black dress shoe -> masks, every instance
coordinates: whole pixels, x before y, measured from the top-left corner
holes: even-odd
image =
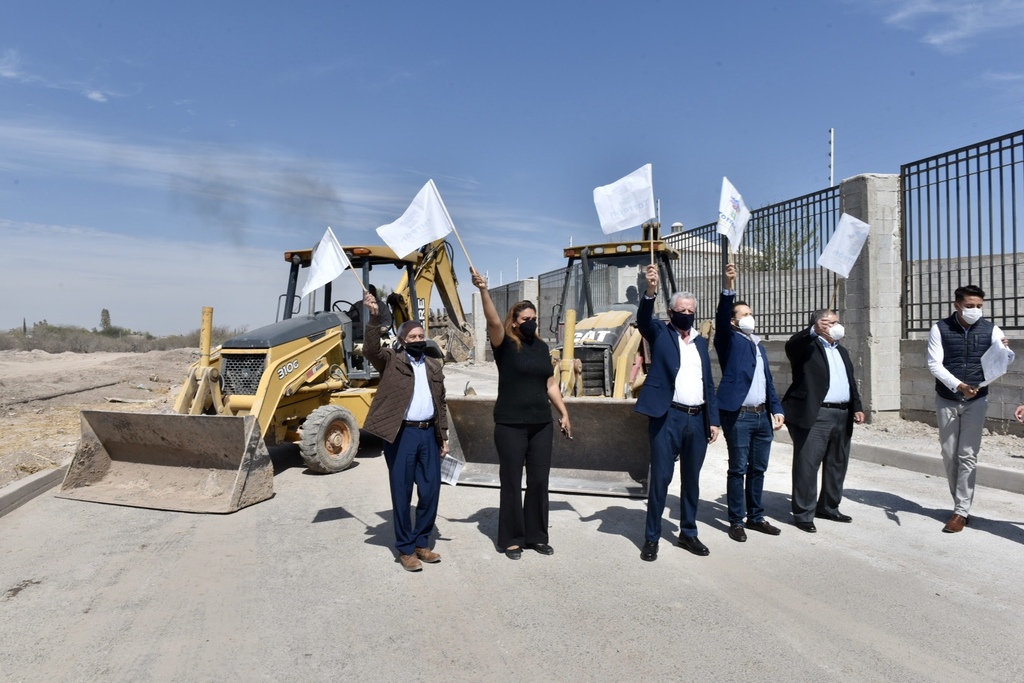
[[[505,550],[505,554],[509,559],[513,560],[517,560],[521,559],[522,553],[522,549],[518,547],[516,548],[508,548]]]
[[[816,533],[816,525],[812,522],[798,522],[800,521],[794,523],[797,528],[803,531],[810,533]]]
[[[755,530],[770,535],[781,535],[781,530],[765,520],[755,522],[747,522],[745,526],[748,529]]]
[[[545,543],[527,543],[526,547],[535,551],[543,555],[549,556],[554,554],[553,548],[549,545]]]
[[[731,525],[728,531],[728,534],[730,538],[738,542],[745,542],[747,538],[744,528],[740,525]]]
[[[699,556],[708,556],[710,553],[709,549],[695,536],[691,537],[680,536],[678,543],[680,546],[692,553]]]
[[[652,562],[657,559],[658,551],[658,542],[646,541],[645,542],[640,555],[641,559],[648,562]]]
[[[836,513],[820,513],[816,512],[815,517],[837,522],[848,523],[852,522],[852,517],[838,512]]]

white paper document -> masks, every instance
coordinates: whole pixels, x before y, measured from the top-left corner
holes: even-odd
[[[441,470],[442,482],[453,486],[457,485],[460,475],[464,465],[464,462],[450,455],[445,455],[441,461]]]
[[[1014,358],[1014,353],[1000,341],[992,344],[982,357],[981,361],[985,379],[980,386],[986,386],[1006,373]]]
[[[870,229],[868,224],[843,212],[837,225],[834,233],[817,262],[818,265],[833,271],[841,278],[847,279],[867,239]]]

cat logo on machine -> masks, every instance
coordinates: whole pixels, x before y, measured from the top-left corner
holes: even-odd
[[[592,342],[603,343],[611,332],[607,330],[590,330],[585,332],[576,332],[574,336],[574,340],[576,344],[581,344],[588,341]]]
[[[289,374],[294,371],[298,369],[300,364],[298,360],[294,360],[287,363],[283,366],[277,372],[279,379],[283,379]]]

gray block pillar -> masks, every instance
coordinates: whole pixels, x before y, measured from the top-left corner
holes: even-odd
[[[486,325],[480,293],[477,291],[472,294],[473,331],[474,337],[474,360],[477,362],[485,362],[487,359],[488,343]]]
[[[900,340],[902,331],[901,300],[902,263],[900,224],[900,191],[899,176],[892,174],[863,174],[844,180],[841,187],[841,211],[870,224],[869,237],[848,279],[841,288],[838,306],[842,321],[847,329],[847,336],[843,343],[850,351],[865,411],[872,418],[887,414],[898,416],[900,408]]]

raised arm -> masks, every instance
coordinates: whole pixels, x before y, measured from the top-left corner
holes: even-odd
[[[654,318],[654,298],[657,294],[660,278],[656,264],[647,265],[646,274],[647,288],[639,304],[636,318],[637,326],[643,337],[649,341],[655,338],[657,331],[657,324]]]
[[[383,372],[386,362],[380,346],[380,324],[379,309],[375,297],[367,291],[363,299],[364,309],[369,316],[369,323],[366,328],[363,344],[363,355],[373,366],[379,372]]]
[[[714,345],[721,363],[727,362],[733,336],[731,323],[733,315],[733,307],[736,298],[735,287],[737,272],[736,266],[731,263],[727,265],[725,274],[723,278],[723,288],[716,313],[714,340]]]
[[[501,319],[490,296],[488,289],[488,283],[486,278],[478,273],[475,269],[470,268],[473,285],[477,287],[480,292],[483,310],[487,326],[487,330],[491,346],[495,348],[501,346],[504,339],[505,333],[504,327]]]

